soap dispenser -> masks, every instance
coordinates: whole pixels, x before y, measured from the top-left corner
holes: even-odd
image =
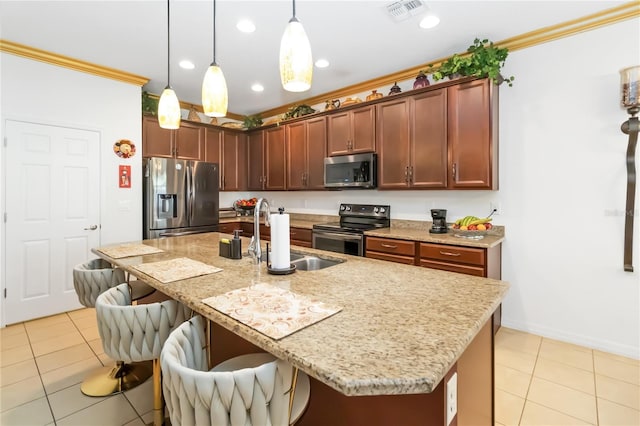
[[[233,259],[241,259],[242,257],[242,242],[240,238],[239,237],[239,233],[243,231],[238,229],[237,229],[233,231],[233,238],[230,242],[231,244],[231,248],[230,252],[232,260]]]

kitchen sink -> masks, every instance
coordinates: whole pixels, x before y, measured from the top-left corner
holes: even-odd
[[[320,258],[312,256],[304,256],[303,258],[290,262],[295,266],[297,270],[311,271],[323,269],[336,265],[343,262],[343,260],[329,259]]]
[[[303,254],[291,252],[290,255],[290,259],[292,263],[297,260],[299,260],[305,257],[305,255]],[[261,256],[262,261],[267,261],[267,253],[265,252],[263,252]]]

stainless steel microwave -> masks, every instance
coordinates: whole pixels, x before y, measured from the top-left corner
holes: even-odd
[[[348,155],[329,157],[325,158],[324,163],[324,187],[329,188],[341,189],[348,188],[357,188],[366,189],[375,188],[377,184],[377,161],[376,154],[372,153]]]

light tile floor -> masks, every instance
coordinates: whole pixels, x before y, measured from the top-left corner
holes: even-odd
[[[152,422],[152,380],[127,392],[106,398],[85,397],[79,389],[84,376],[102,365],[112,365],[113,361],[104,354],[96,325],[94,309],[84,309],[10,326],[0,330],[0,426],[22,425],[143,425]],[[640,426],[640,361],[540,337],[503,327],[496,336],[495,368],[496,425],[589,425]]]

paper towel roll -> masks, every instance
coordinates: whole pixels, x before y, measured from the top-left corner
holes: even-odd
[[[271,234],[271,255],[270,257],[272,269],[287,269],[291,267],[290,258],[290,219],[288,214],[275,214],[270,216]]]

